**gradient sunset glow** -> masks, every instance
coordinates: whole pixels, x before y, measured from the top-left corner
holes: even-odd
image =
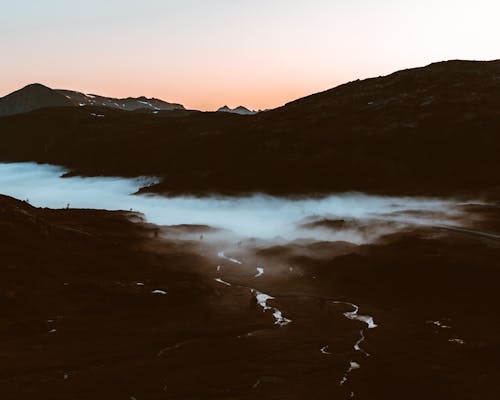
[[[3,2],[0,14],[0,35],[1,62],[0,97],[34,81],[51,87],[69,89],[115,97],[146,96],[184,104],[187,108],[213,110],[225,104],[233,107],[241,104],[253,109],[273,108],[300,97],[330,88],[346,81],[391,73],[399,69],[414,67],[449,59],[500,59],[500,0],[377,0],[255,0],[251,1],[207,0],[105,0],[74,1],[70,0],[17,0],[13,2]]]

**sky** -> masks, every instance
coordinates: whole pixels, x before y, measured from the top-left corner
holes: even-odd
[[[144,96],[180,103],[191,109],[212,110],[226,104],[232,107],[244,105],[252,109],[274,108],[292,100],[353,80],[388,74],[400,69],[423,66],[433,62],[452,59],[492,60],[500,58],[500,0],[172,0],[0,0],[0,97],[34,81],[58,89],[70,89],[113,97]]]

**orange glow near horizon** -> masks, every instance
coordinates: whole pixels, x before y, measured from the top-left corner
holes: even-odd
[[[276,0],[272,2],[260,0],[245,3],[223,0],[204,1],[200,0],[148,0],[141,2],[122,0],[71,2],[64,0],[18,0],[14,4],[4,5],[0,17],[0,42],[3,55],[1,64],[0,97],[30,83],[38,82],[53,88],[69,89],[113,97],[146,96],[183,104],[186,108],[212,110],[224,105],[232,107],[243,105],[252,109],[274,108],[290,101],[352,80],[387,74],[400,69],[420,66],[448,59],[500,59],[500,26],[495,19],[500,13],[500,3],[496,0],[443,0],[439,2],[424,0],[417,2],[406,0]]]

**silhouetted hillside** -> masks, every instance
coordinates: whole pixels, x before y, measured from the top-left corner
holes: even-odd
[[[152,174],[165,177],[165,181],[150,190],[167,193],[235,193],[259,191],[281,194],[309,194],[351,190],[397,194],[447,194],[493,192],[499,189],[500,151],[500,61],[482,62],[450,61],[398,72],[388,76],[352,82],[327,91],[292,102],[281,108],[251,116],[242,116],[226,113],[191,113],[183,115],[164,113],[153,115],[89,108],[45,110],[0,120],[0,160],[33,160],[66,165],[83,174],[124,175]]]

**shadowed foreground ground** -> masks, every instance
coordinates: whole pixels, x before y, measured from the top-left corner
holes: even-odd
[[[118,212],[34,209],[26,203],[0,196],[0,355],[0,391],[3,399],[310,399],[354,398],[367,399],[496,399],[500,394],[498,360],[500,356],[500,316],[498,306],[500,243],[497,239],[470,233],[428,228],[391,235],[372,245],[357,246],[345,243],[319,243],[297,242],[284,245],[246,241],[240,244],[176,239],[177,230],[144,224],[137,215]],[[498,208],[481,209],[487,220],[479,229],[500,232]],[[348,303],[359,305],[359,315],[372,315],[377,326],[369,330],[366,323],[345,316],[354,309]],[[272,309],[264,311],[255,300],[256,291],[276,297],[265,304]],[[276,325],[273,313],[278,309],[291,323]],[[265,267],[265,274],[256,277],[256,266]],[[205,227],[192,227],[195,238]]]

